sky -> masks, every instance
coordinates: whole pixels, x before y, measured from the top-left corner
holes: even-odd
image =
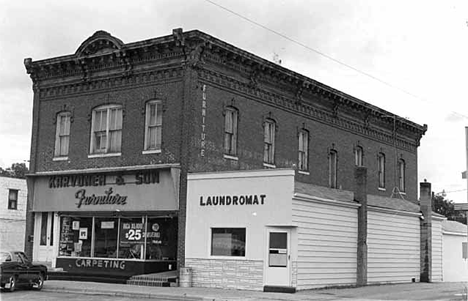
[[[275,55],[282,61],[282,66],[422,125],[427,123],[428,129],[418,150],[418,181],[430,181],[434,192],[447,191],[447,198],[456,202],[467,202],[467,181],[461,178],[461,172],[466,170],[466,151],[465,128],[468,123],[468,0],[284,0],[217,0],[49,1],[22,1],[0,0],[0,167],[6,168],[17,162],[28,162],[30,150],[33,94],[31,81],[23,65],[24,57],[38,60],[75,53],[80,44],[98,30],[104,30],[126,43],[168,35],[177,27],[186,31],[197,29],[272,62]]]

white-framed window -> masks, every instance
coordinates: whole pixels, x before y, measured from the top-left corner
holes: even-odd
[[[56,125],[56,131],[55,146],[54,157],[64,157],[68,156],[69,150],[70,130],[71,112],[62,112],[57,114]]]
[[[381,153],[379,153],[378,158],[378,187],[384,189],[385,187],[385,154]]]
[[[406,164],[404,160],[402,159],[401,158],[398,162],[398,178],[399,188],[400,192],[405,192],[405,188]]]
[[[17,210],[18,202],[18,192],[20,192],[16,189],[9,189],[8,200],[8,209],[13,210]]]
[[[226,155],[235,156],[237,155],[237,137],[238,115],[238,111],[232,107],[228,107],[225,111],[224,142],[224,152]]]
[[[158,100],[146,102],[145,130],[145,138],[144,151],[160,151],[162,142],[162,103]]]
[[[299,137],[298,156],[298,167],[300,171],[307,171],[308,169],[308,165],[309,145],[309,132],[306,130],[301,130],[299,133]]]
[[[245,257],[246,241],[246,228],[212,228],[211,251],[211,256],[230,256]]]
[[[269,164],[274,164],[275,146],[275,141],[276,125],[275,121],[271,119],[267,119],[264,123],[264,163]]]
[[[362,166],[364,166],[363,159],[363,148],[360,146],[356,146],[354,151],[355,159],[355,165],[359,167]]]
[[[331,150],[329,153],[329,186],[332,188],[336,188],[338,187],[337,178],[337,151],[335,150]]]
[[[91,134],[90,153],[93,154],[119,153],[121,151],[122,129],[122,107],[118,105],[105,105],[107,106],[102,106],[93,110],[92,115],[92,127]]]

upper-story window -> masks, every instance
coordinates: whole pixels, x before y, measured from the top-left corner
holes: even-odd
[[[121,149],[122,129],[122,107],[117,105],[108,105],[106,106],[102,106],[93,110],[92,115],[92,125],[91,140],[90,153],[93,154],[120,153]]]
[[[398,162],[398,181],[399,187],[400,192],[405,192],[405,182],[406,166],[405,161],[402,159],[401,158]]]
[[[308,164],[309,144],[309,133],[308,131],[303,129],[299,133],[299,137],[298,158],[298,167],[300,171],[307,171],[308,169]]]
[[[155,100],[146,103],[145,131],[145,136],[144,151],[161,151],[162,135],[162,105],[161,101]]]
[[[238,115],[238,111],[232,107],[228,107],[225,111],[224,142],[224,151],[226,155],[237,156],[237,135]]]
[[[56,125],[56,129],[55,148],[54,157],[64,157],[68,156],[69,150],[70,131],[70,127],[71,113],[69,112],[63,112],[58,114],[57,113]]]
[[[381,153],[379,153],[378,158],[378,187],[384,189],[385,187],[385,154]]]
[[[363,148],[360,146],[356,146],[354,151],[355,159],[355,165],[359,167],[362,166],[364,166],[363,157]]]
[[[329,186],[332,188],[338,188],[337,177],[337,151],[335,150],[331,150],[329,153]]]
[[[17,209],[18,203],[18,190],[14,189],[9,189],[8,200],[8,209],[15,210]]]
[[[264,123],[264,163],[269,164],[274,164],[275,148],[275,141],[276,125],[275,121],[271,119],[267,119]]]

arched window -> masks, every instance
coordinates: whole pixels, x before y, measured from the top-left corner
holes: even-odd
[[[298,159],[298,167],[300,171],[308,171],[308,166],[309,146],[309,133],[307,130],[303,129],[299,132]]]
[[[337,151],[335,150],[331,150],[329,153],[329,184],[331,188],[336,188],[338,187],[337,178]]]
[[[274,159],[275,153],[275,140],[276,126],[276,122],[272,119],[266,119],[264,123],[264,163],[269,164],[273,164],[275,163]]]
[[[92,115],[91,140],[90,147],[90,153],[93,154],[120,153],[121,149],[122,129],[122,107],[119,105],[105,105],[97,108],[93,110]]]
[[[359,167],[362,166],[364,166],[363,155],[363,148],[360,146],[356,146],[354,150],[355,158],[355,165]]]
[[[225,123],[224,130],[224,152],[226,155],[235,156],[237,155],[237,143],[238,121],[238,110],[233,107],[228,107],[225,109],[224,116]]]
[[[401,158],[398,162],[398,182],[399,186],[398,187],[400,191],[401,192],[405,192],[405,185],[406,165],[404,160],[402,159]]]
[[[160,151],[162,142],[162,104],[160,100],[153,100],[146,103],[145,118],[145,136],[144,151]]]
[[[64,157],[68,156],[69,150],[70,128],[71,112],[62,112],[57,114],[56,125],[56,131],[55,146],[54,157]]]
[[[381,153],[379,153],[378,156],[378,187],[382,189],[385,189],[385,154]]]

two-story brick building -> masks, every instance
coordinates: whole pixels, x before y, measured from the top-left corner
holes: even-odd
[[[25,66],[33,81],[34,99],[27,234],[34,235],[34,242],[26,244],[26,250],[37,260],[46,261],[71,272],[94,275],[104,274],[125,277],[135,274],[171,270],[184,266],[193,268],[193,285],[258,289],[277,285],[302,289],[311,287],[356,283],[357,271],[358,210],[363,205],[355,201],[355,168],[367,167],[365,191],[370,209],[368,227],[376,248],[369,264],[370,282],[398,282],[419,279],[419,208],[417,198],[417,148],[426,128],[299,74],[251,54],[197,30],[186,32],[176,28],[171,35],[127,44],[101,30],[82,43],[74,54],[43,60],[25,59]],[[251,266],[254,279],[242,280],[239,275],[227,283],[210,281],[248,273]],[[389,276],[381,276],[389,263],[403,268]],[[399,252],[381,252],[396,244]],[[210,279],[210,269],[220,272]],[[261,214],[271,217],[253,220]],[[247,214],[245,208],[258,210]],[[331,264],[319,266],[325,260]]]

